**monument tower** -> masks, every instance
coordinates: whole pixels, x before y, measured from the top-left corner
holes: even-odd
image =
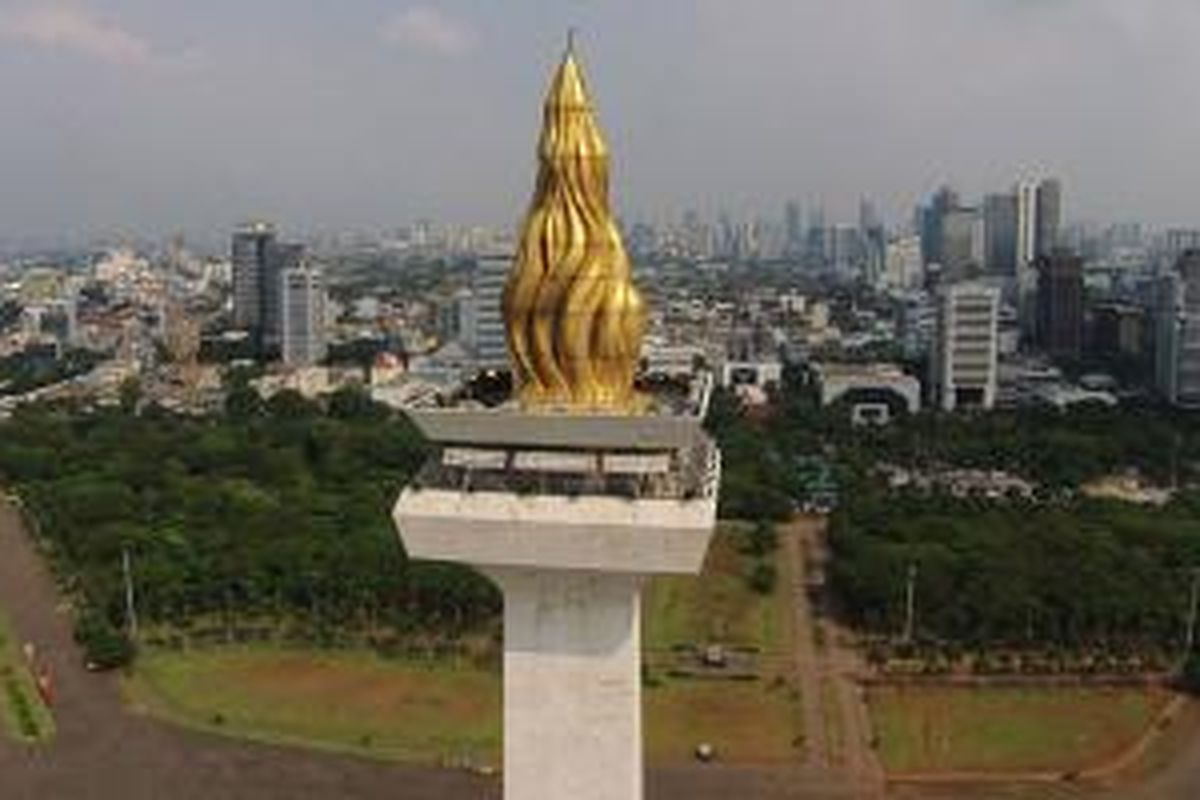
[[[397,501],[393,516],[410,557],[467,563],[492,578],[504,595],[504,797],[509,800],[641,800],[643,783],[641,700],[640,595],[645,577],[656,574],[699,572],[714,524],[720,468],[719,453],[701,428],[710,382],[698,378],[688,388],[653,397],[634,387],[646,312],[609,205],[609,159],[574,48],[569,43],[545,100],[535,190],[504,293],[503,305],[515,397],[495,409],[472,405],[410,409],[410,415],[426,437],[440,448]]]

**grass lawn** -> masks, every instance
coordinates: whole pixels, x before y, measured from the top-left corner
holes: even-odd
[[[131,700],[153,713],[193,726],[268,741],[303,744],[420,763],[462,762],[499,764],[501,743],[501,675],[472,666],[385,659],[363,651],[288,650],[256,645],[186,650],[144,650],[125,686]],[[788,610],[788,575],[780,574],[775,594],[760,596],[747,589],[743,574],[750,562],[738,552],[727,528],[714,541],[703,578],[653,579],[645,596],[645,637],[648,663],[672,644],[719,642],[760,648],[760,681],[669,678],[651,666],[656,681],[644,691],[648,758],[656,763],[689,760],[697,743],[712,743],[723,761],[764,764],[796,758],[798,702],[790,687],[775,678],[790,674],[791,637]]]
[[[29,743],[47,742],[54,737],[54,727],[52,716],[42,701],[11,628],[5,618],[0,614],[0,728],[12,738]]]
[[[775,593],[765,597],[751,592],[746,585],[745,576],[751,561],[737,551],[736,540],[743,524],[722,522],[711,544],[702,575],[658,577],[649,581],[644,598],[644,646],[648,655],[682,644],[703,645],[710,642],[758,647],[767,653],[790,652],[791,642],[789,620],[789,585],[785,574],[780,572]],[[782,571],[784,559],[776,558]]]
[[[124,681],[130,700],[154,713],[196,726],[267,741],[300,743],[409,761],[437,763],[466,758],[496,765],[500,750],[500,676],[469,666],[384,659],[366,651],[288,650],[254,646],[177,651],[143,651],[134,674]]]
[[[796,701],[788,687],[761,682],[745,682],[674,680],[657,687],[647,687],[643,694],[646,755],[650,763],[665,764],[683,762],[693,758],[695,747],[702,742],[712,744],[722,763],[765,764],[793,761],[801,755],[794,739],[798,731]]]
[[[653,762],[668,763],[691,758],[697,743],[712,743],[721,760],[742,763],[771,763],[797,759],[801,731],[799,699],[792,687],[791,581],[786,558],[772,557],[779,571],[774,592],[764,596],[750,590],[745,579],[753,561],[738,551],[738,536],[750,526],[722,521],[713,537],[701,576],[657,577],[649,581],[644,596],[643,633],[644,659],[657,684],[644,692],[647,757]],[[671,648],[683,645],[704,646],[711,643],[756,649],[760,680],[743,682],[669,677],[666,672],[676,658]]]
[[[1117,755],[1139,738],[1171,695],[1164,690],[1137,688],[1091,688],[927,687],[874,687],[867,695],[884,765],[892,773],[972,771],[1002,772],[1080,770]]]

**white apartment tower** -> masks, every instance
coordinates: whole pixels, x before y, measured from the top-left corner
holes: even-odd
[[[472,282],[474,304],[470,331],[465,333],[463,339],[471,343],[479,370],[502,370],[508,368],[508,352],[502,308],[502,298],[504,287],[513,259],[511,255],[500,254],[479,256]]]
[[[1173,271],[1160,279],[1157,315],[1156,383],[1160,393],[1167,402],[1182,408],[1200,408],[1200,251],[1185,251],[1179,258]]]
[[[936,337],[931,361],[932,377],[939,405],[946,411],[967,408],[991,409],[994,405],[997,389],[998,328],[999,292],[995,287],[969,282],[949,285],[943,288],[939,300]]]
[[[282,275],[282,354],[284,363],[290,366],[314,366],[325,357],[326,349],[324,330],[324,286],[321,272],[306,266],[301,266],[285,271]]]

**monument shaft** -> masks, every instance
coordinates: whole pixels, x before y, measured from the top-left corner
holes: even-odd
[[[643,792],[640,679],[640,576],[583,572],[524,570],[488,570],[504,593],[504,797],[523,800],[641,800]]]

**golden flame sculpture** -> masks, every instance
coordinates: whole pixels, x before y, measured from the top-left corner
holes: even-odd
[[[544,106],[544,120],[538,150],[539,169],[533,198],[520,235],[516,259],[504,290],[503,307],[517,395],[524,409],[637,412],[643,405],[633,386],[646,318],[643,301],[632,281],[631,265],[609,206],[609,158],[571,42],[553,79]]]

